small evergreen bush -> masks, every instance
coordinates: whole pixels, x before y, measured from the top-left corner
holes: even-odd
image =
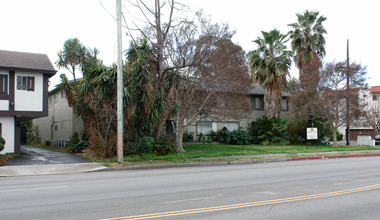
[[[138,152],[138,154],[149,153],[151,153],[152,152],[154,148],[155,142],[154,138],[149,136],[145,136],[142,138],[140,138]]]
[[[337,137],[337,141],[342,141],[343,139],[343,134],[338,131],[337,131],[336,135]],[[329,140],[332,141],[333,141],[333,135],[331,131],[331,134],[329,136]]]
[[[79,134],[78,132],[74,132],[69,139],[68,144],[68,146],[72,146],[71,147],[79,143],[80,141]]]
[[[72,146],[72,152],[77,153],[79,153],[86,149],[88,146],[89,145],[87,141],[80,141],[80,142]]]
[[[155,143],[154,147],[154,151],[156,155],[165,155],[177,152],[177,145],[175,139],[172,135],[165,134],[160,137],[160,139]]]
[[[229,144],[234,144],[241,145],[248,144],[248,133],[244,130],[235,130],[230,133],[229,142]]]
[[[3,137],[0,137],[0,152],[4,150],[6,141],[5,140]]]
[[[223,143],[229,143],[230,141],[230,132],[226,129],[228,128],[224,127],[222,129],[217,131],[216,136],[216,141]]]
[[[203,142],[205,139],[203,133],[200,133],[198,136],[198,142]]]
[[[49,140],[45,140],[45,146],[51,146],[51,141]]]
[[[216,141],[216,139],[217,133],[214,131],[212,130],[206,135],[210,138],[207,140],[211,141],[209,142]]]
[[[183,142],[193,142],[194,140],[194,138],[192,134],[187,131],[185,131],[183,135],[183,140],[182,138]]]

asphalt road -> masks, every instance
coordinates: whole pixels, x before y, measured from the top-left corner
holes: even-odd
[[[0,219],[158,219],[287,219],[380,219],[380,161],[379,157],[355,158],[286,162],[259,164],[204,167],[114,171],[73,174],[0,178]]]

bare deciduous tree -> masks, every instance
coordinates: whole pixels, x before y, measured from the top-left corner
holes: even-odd
[[[179,107],[177,114],[178,137],[179,141],[178,149],[182,151],[182,138],[186,128],[195,122],[202,119],[207,118],[215,120],[224,120],[233,119],[237,120],[244,117],[248,114],[249,108],[248,89],[251,81],[249,77],[247,65],[245,61],[244,53],[241,48],[233,43],[230,38],[224,38],[226,35],[219,35],[223,38],[216,39],[213,43],[209,44],[211,47],[206,61],[195,68],[182,69],[181,73],[180,82],[177,88],[176,94],[176,103]],[[203,42],[217,35],[212,34],[211,36],[205,36],[201,38]],[[206,44],[197,44],[201,46]]]
[[[172,112],[175,100],[178,107],[178,112],[185,111],[192,112],[183,117],[183,112],[179,118],[188,117],[189,114],[196,116],[204,114],[206,105],[209,105],[208,101],[216,91],[223,92],[227,92],[227,90],[218,86],[228,82],[231,86],[233,81],[242,79],[242,77],[231,77],[241,73],[239,69],[243,67],[245,76],[249,75],[245,64],[232,64],[227,69],[217,65],[216,59],[221,64],[228,64],[226,61],[232,62],[232,59],[225,59],[222,52],[218,52],[218,59],[215,48],[226,48],[233,49],[231,39],[234,33],[227,25],[222,24],[212,23],[210,18],[206,16],[200,11],[195,13],[187,11],[187,7],[173,0],[156,0],[148,1],[136,0],[130,3],[140,12],[140,16],[135,16],[133,24],[127,24],[129,33],[134,39],[133,30],[138,31],[138,36],[146,38],[153,47],[154,51],[151,58],[156,67],[152,69],[157,79],[157,83],[154,87],[154,94],[160,94],[164,107],[160,114],[159,121],[154,132],[156,141],[159,138],[163,125]],[[179,82],[174,81],[168,86],[165,78],[167,74],[174,73],[179,74]],[[240,48],[239,58],[244,59],[244,54]],[[177,97],[174,100],[174,95],[173,88],[176,88]],[[237,86],[234,90],[238,90],[242,87]],[[224,51],[228,54],[233,54],[227,51]]]
[[[371,99],[369,100],[363,100],[361,104],[362,109],[361,110],[362,114],[366,121],[373,129],[375,133],[376,134],[380,134],[380,100],[375,100]],[[372,95],[376,95],[378,94],[374,94]]]
[[[333,132],[333,138],[334,146],[337,147],[337,141],[336,132],[339,127],[345,125],[346,121],[347,104],[345,100],[349,99],[350,103],[349,114],[353,125],[360,118],[360,114],[359,91],[366,87],[365,81],[366,69],[359,64],[354,63],[350,64],[350,81],[351,81],[349,93],[347,93],[346,86],[346,81],[347,77],[346,70],[346,62],[331,63],[326,63],[320,75],[319,90],[321,94],[321,97],[311,102],[311,108],[322,117],[326,119],[326,123],[328,123]]]

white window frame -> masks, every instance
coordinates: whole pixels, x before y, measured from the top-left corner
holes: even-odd
[[[284,111],[288,111],[289,109],[287,97],[283,97],[281,103],[282,109],[280,110]]]
[[[251,101],[252,109],[255,110],[263,110],[265,109],[264,96],[265,95],[252,95],[251,97]],[[260,104],[260,106],[257,105]],[[262,105],[262,109],[261,107]]]
[[[196,132],[197,136],[199,136],[201,132],[204,135],[206,135],[210,133],[210,132],[213,128],[213,122],[211,121],[199,121],[196,126]],[[209,127],[206,127],[206,125],[209,125]]]
[[[226,127],[228,131],[230,131],[239,130],[240,128],[240,123],[237,121],[227,121],[229,122],[224,122],[224,127]],[[233,128],[234,126],[235,128],[235,129]]]
[[[33,76],[24,76],[18,75],[16,80],[16,86],[17,90],[22,90],[31,91],[31,92],[35,91],[35,77]]]

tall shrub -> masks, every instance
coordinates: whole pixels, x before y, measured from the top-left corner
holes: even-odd
[[[0,136],[0,153],[3,149],[4,151],[5,146],[5,142],[6,142],[4,138]]]
[[[286,119],[282,118],[273,118],[269,119],[264,115],[257,119],[255,123],[251,123],[250,133],[257,136],[257,142],[264,145],[275,144],[287,144],[289,143],[287,131],[287,126],[286,128],[287,123]],[[253,128],[251,127],[254,126]]]
[[[290,142],[293,144],[305,144],[307,140],[306,133],[306,129],[309,127],[316,127],[318,130],[318,143],[333,135],[331,129],[324,119],[316,118],[311,119],[313,120],[305,120],[298,118],[296,118],[288,123],[287,128]]]

